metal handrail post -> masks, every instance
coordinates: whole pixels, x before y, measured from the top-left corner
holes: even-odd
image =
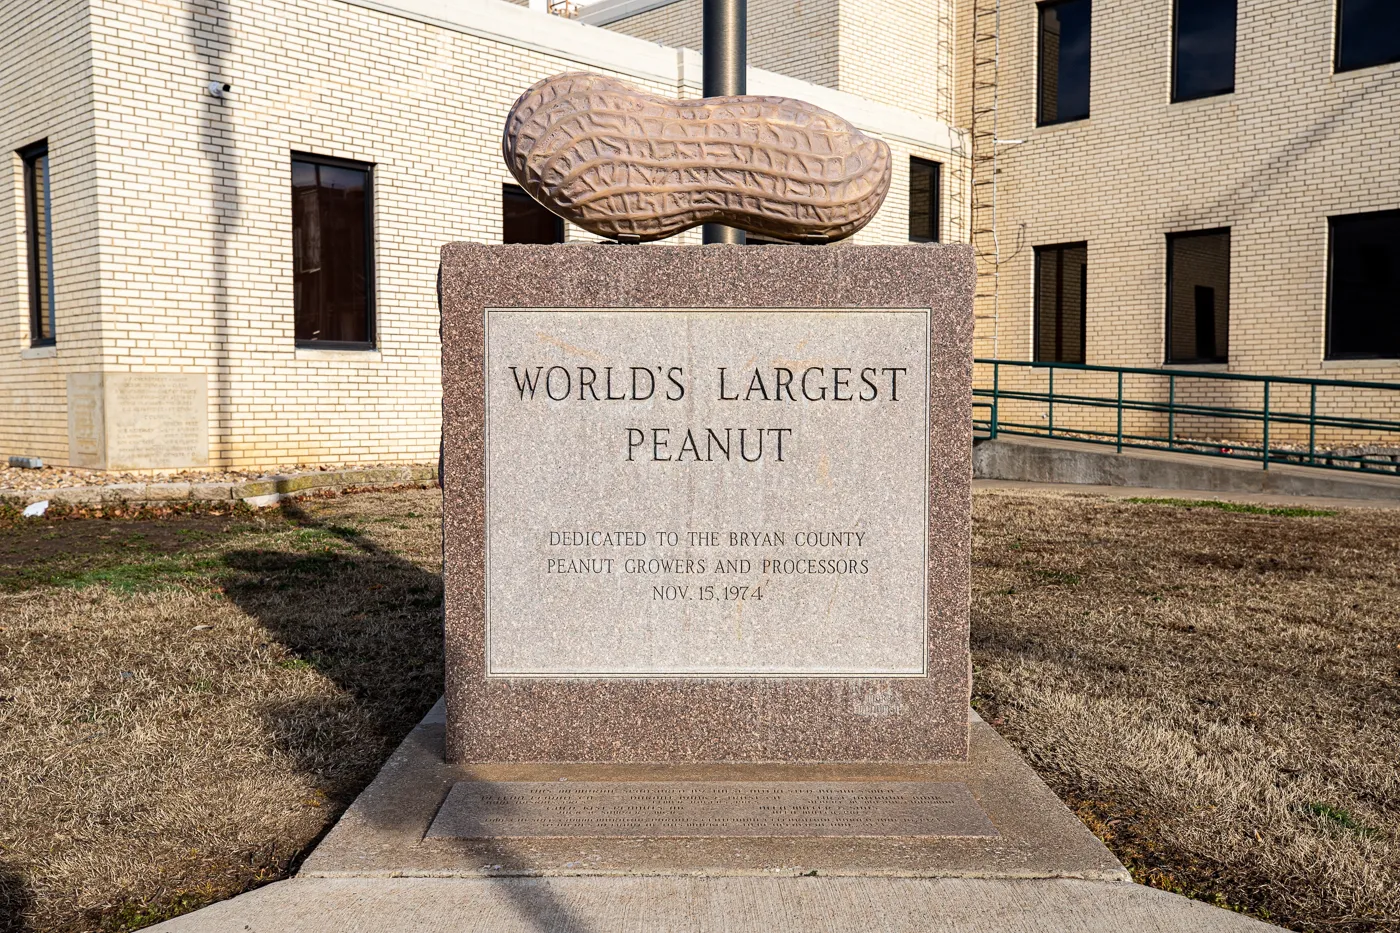
[[[1314,382],[1310,388],[1309,434],[1309,461],[1310,465],[1316,465],[1315,447],[1317,386]]]
[[[1116,449],[1118,453],[1122,454],[1123,444],[1123,373],[1120,371],[1117,375],[1117,442]]]
[[[1266,472],[1269,467],[1270,421],[1270,383],[1267,379],[1263,384],[1263,468]]]
[[[999,374],[1000,362],[994,362],[991,414],[990,437],[994,440],[998,434],[998,413],[999,391]]]
[[[1048,436],[1053,437],[1054,431],[1054,377],[1055,369],[1053,365],[1048,369],[1048,390],[1047,394],[1048,404],[1048,411],[1047,415],[1048,427]]]
[[[1168,450],[1174,449],[1174,430],[1175,408],[1175,373],[1169,376],[1169,391],[1168,414],[1169,419],[1168,436]]]

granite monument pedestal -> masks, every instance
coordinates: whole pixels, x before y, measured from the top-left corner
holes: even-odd
[[[459,762],[940,761],[967,756],[972,256],[966,247],[455,246],[444,248],[442,268],[448,758]]]

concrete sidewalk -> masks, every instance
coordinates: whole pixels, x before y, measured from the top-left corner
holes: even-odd
[[[652,877],[449,878],[304,878],[281,882],[151,928],[162,933],[547,933],[657,933],[719,931],[730,933],[1027,933],[1262,933],[1279,928],[1172,894],[1129,883],[1057,879],[1025,880],[953,878],[696,878]]]

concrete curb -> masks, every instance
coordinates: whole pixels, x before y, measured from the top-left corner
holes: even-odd
[[[273,475],[253,480],[230,482],[139,483],[29,490],[0,490],[0,501],[21,508],[40,501],[79,507],[104,507],[128,505],[169,505],[181,503],[242,503],[257,508],[271,506],[285,499],[316,492],[342,490],[348,487],[378,487],[437,482],[437,468],[431,465],[408,465],[404,466]]]

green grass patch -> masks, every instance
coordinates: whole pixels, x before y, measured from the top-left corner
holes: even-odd
[[[1189,509],[1198,508],[1212,509],[1233,513],[1264,515],[1286,517],[1328,517],[1337,515],[1336,510],[1286,506],[1270,506],[1219,500],[1195,500],[1174,498],[1134,497],[1124,500],[1128,503],[1162,505]]]
[[[314,667],[313,663],[305,659],[299,658],[289,658],[277,662],[278,667],[289,670],[312,670]]]
[[[1374,835],[1374,831],[1360,822],[1346,810],[1320,802],[1308,802],[1303,809],[1321,822],[1333,828],[1345,830],[1364,836]]]
[[[159,556],[102,567],[77,569],[63,568],[37,568],[18,574],[6,583],[10,589],[27,589],[43,586],[80,589],[92,586],[105,586],[125,594],[169,588],[184,583],[209,580],[223,569],[221,562],[210,557],[196,558],[181,556]]]

